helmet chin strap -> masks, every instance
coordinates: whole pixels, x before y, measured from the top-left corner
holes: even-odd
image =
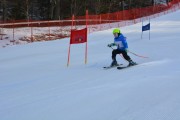
[[[120,35],[118,33],[114,33],[114,37],[116,38]]]

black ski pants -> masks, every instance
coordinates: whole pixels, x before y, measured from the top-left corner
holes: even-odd
[[[124,58],[128,61],[132,60],[131,59],[128,55],[126,51],[124,50],[114,49],[112,52],[112,59],[115,60],[116,60],[116,55],[118,54],[122,54]]]

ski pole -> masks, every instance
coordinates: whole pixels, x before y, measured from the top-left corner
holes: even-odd
[[[145,56],[139,55],[128,50],[128,52],[138,57],[145,58],[150,58]]]
[[[128,52],[138,57],[145,58],[150,58],[145,56],[139,55],[128,50]],[[122,57],[120,53],[119,55]],[[112,47],[111,48],[114,50]]]

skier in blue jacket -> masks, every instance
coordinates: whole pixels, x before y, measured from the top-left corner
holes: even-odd
[[[114,38],[114,43],[108,44],[108,47],[117,46],[117,49],[114,49],[112,52],[112,61],[111,66],[118,66],[118,64],[116,60],[116,55],[118,54],[122,54],[125,59],[129,62],[129,65],[127,66],[131,66],[136,65],[136,63],[132,61],[130,57],[129,57],[127,53],[128,51],[128,45],[126,39],[120,31],[121,30],[117,28],[113,30]]]

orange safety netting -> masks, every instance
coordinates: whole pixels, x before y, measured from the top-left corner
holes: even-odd
[[[97,15],[79,16],[75,16],[74,24],[76,28],[84,28],[82,27],[86,25],[86,21],[88,24],[89,32],[91,32],[103,30],[115,27],[120,27],[134,24],[142,21],[142,17],[145,21],[146,20],[150,18],[153,18],[176,11],[176,10],[180,9],[180,0],[173,0],[167,4],[162,4],[141,8],[136,8],[128,10],[121,11],[113,13],[109,13]],[[30,38],[31,36],[31,42],[32,42],[37,32],[39,34],[37,31],[41,31],[33,29],[36,27],[41,28],[46,28],[47,30],[42,33],[44,35],[49,35],[48,40],[62,38],[69,36],[70,36],[70,32],[72,23],[72,19],[70,18],[65,20],[41,21],[24,20],[12,21],[8,21],[5,23],[0,22],[0,28],[8,28],[13,29],[12,32],[13,36],[14,37],[17,33],[14,29],[19,29],[19,28],[23,27],[27,27],[29,28],[31,33]],[[53,27],[57,27],[56,31]],[[51,37],[53,36],[57,36],[55,38]],[[42,39],[46,39],[48,38],[44,38]]]

